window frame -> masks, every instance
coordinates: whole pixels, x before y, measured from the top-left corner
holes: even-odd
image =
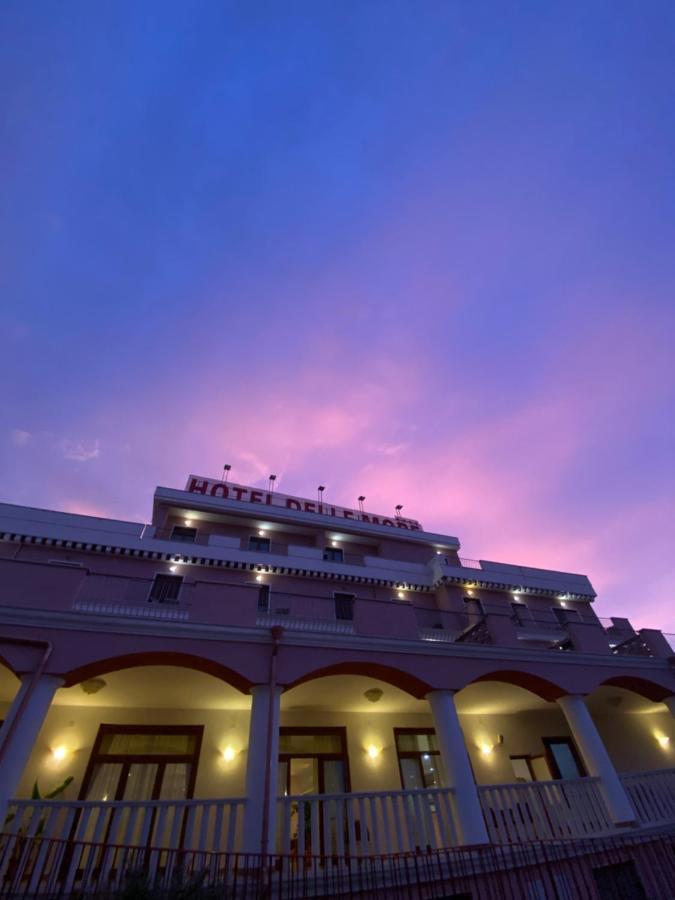
[[[342,563],[344,562],[344,552],[342,548],[337,548],[330,546],[325,546],[323,550],[323,561]]]
[[[572,737],[568,736],[541,737],[545,750],[545,755],[553,780],[558,780],[562,781],[569,780],[563,778],[551,747],[552,744],[565,744],[568,746],[580,773],[577,777],[583,778],[588,777],[587,769]]]
[[[124,783],[123,777],[126,769],[133,763],[158,763],[158,770],[151,797],[148,802],[154,801],[158,799],[166,763],[187,763],[190,769],[186,791],[186,799],[193,799],[204,731],[204,725],[143,725],[109,724],[101,723],[85,770],[77,800],[85,800],[93,778],[96,765],[108,763],[121,763],[123,767],[117,786],[116,795],[112,800],[121,800]],[[115,754],[101,753],[100,748],[104,738],[111,734],[135,734],[168,735],[175,734],[195,736],[194,750],[188,754]]]
[[[170,537],[170,540],[182,543],[196,543],[198,533],[198,529],[190,526],[183,526],[175,524],[177,525],[173,525]],[[189,532],[193,535],[190,539],[184,535],[180,537],[176,534],[177,530],[184,533]]]
[[[346,622],[353,622],[354,620],[356,597],[354,593],[343,591],[333,591],[333,596],[335,616],[335,621]],[[351,617],[338,616],[338,599],[345,601],[347,598],[351,598]]]
[[[247,548],[249,552],[271,553],[271,539],[268,537],[263,537],[259,535],[249,535],[248,540]],[[252,544],[266,544],[265,548],[252,546]]]
[[[339,753],[317,752],[299,753],[295,752],[289,753],[279,750],[277,764],[287,762],[287,781],[280,796],[284,795],[284,791],[290,789],[291,759],[318,759],[319,794],[324,794],[325,784],[324,770],[322,763],[326,761],[341,761],[343,765],[345,788],[346,793],[351,793],[351,784],[347,735],[347,730],[345,726],[280,726],[279,731],[279,737],[286,735],[334,735],[339,736],[341,749]],[[279,785],[277,790],[279,794]]]
[[[153,577],[147,599],[147,603],[154,603],[166,605],[180,605],[181,596],[185,583],[184,576],[165,572],[156,572]],[[159,579],[162,579],[168,582],[178,583],[178,590],[175,599],[161,599],[153,596],[156,587]]]
[[[401,761],[403,759],[416,759],[421,777],[421,783],[424,784],[424,770],[421,761],[422,755],[435,756],[441,758],[440,750],[416,751],[400,751],[398,743],[398,735],[434,735],[437,739],[436,730],[432,727],[393,727],[394,741],[394,745],[396,750],[400,781],[402,790],[412,790],[404,785],[405,783]]]

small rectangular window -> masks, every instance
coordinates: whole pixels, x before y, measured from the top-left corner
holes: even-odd
[[[344,557],[342,548],[326,547],[323,552],[323,558],[325,561],[338,562],[343,562]]]
[[[172,604],[177,604],[181,587],[183,580],[182,576],[158,574],[155,577],[149,596],[149,601],[154,602]]]
[[[259,612],[269,612],[270,604],[270,585],[261,585],[258,589],[258,597],[257,608]]]
[[[630,900],[646,900],[647,894],[641,880],[634,860],[628,860],[593,868],[592,872],[598,896],[602,900],[614,900],[614,898],[630,898]]]
[[[354,595],[345,593],[335,593],[334,595],[336,619],[346,621],[353,621],[354,615]]]
[[[255,535],[257,536],[250,536],[248,543],[248,550],[258,552],[269,552],[271,547],[271,543],[269,538],[262,537]]]
[[[580,757],[571,737],[551,738],[546,737],[541,739],[545,747],[549,766],[555,779],[575,779],[587,775]]]
[[[466,596],[464,598],[465,609],[467,613],[481,616],[485,614],[481,599]]]
[[[524,626],[533,622],[533,617],[531,612],[525,604],[517,601],[514,601],[510,603],[512,611],[512,618],[515,624],[520,626]]]
[[[171,535],[171,540],[189,543],[194,543],[197,535],[197,529],[195,528],[183,526],[174,526]]]

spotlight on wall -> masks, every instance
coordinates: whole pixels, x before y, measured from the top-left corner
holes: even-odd
[[[404,599],[405,597],[405,596],[404,592],[399,590],[397,593],[397,598],[400,599]]]
[[[486,756],[490,756],[494,750],[494,746],[486,742],[480,742],[478,746],[480,751],[482,755]]]
[[[375,687],[367,690],[364,693],[364,695],[370,702],[375,703],[379,701],[383,695],[383,690],[379,688]]]
[[[67,753],[67,749],[64,745],[60,745],[52,749],[52,755],[55,760],[60,761],[66,758]]]
[[[660,734],[655,737],[659,745],[664,749],[668,748],[670,744],[670,737],[665,735]]]
[[[234,748],[230,746],[226,746],[222,754],[225,761],[230,762],[234,759],[236,754]]]
[[[367,752],[368,756],[372,759],[376,759],[380,755],[381,749],[373,744],[372,744],[367,747]]]
[[[261,574],[257,574],[255,577],[256,582],[260,582],[263,580],[263,576]]]
[[[176,573],[177,569],[177,565],[173,565],[169,567],[169,571],[172,573]]]

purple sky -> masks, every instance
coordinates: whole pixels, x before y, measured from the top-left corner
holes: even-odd
[[[326,498],[350,506],[361,492],[372,510],[388,512],[399,502],[428,528],[459,536],[466,556],[587,572],[599,592],[598,611],[675,631],[675,3],[669,2],[362,2],[21,2],[0,5],[0,167],[1,410],[0,497],[11,502],[147,520],[155,484],[182,487],[189,471],[216,476],[227,461],[237,482],[262,483],[274,471],[281,491],[314,496],[317,483],[327,484]]]

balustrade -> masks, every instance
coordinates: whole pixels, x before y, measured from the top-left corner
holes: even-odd
[[[650,825],[675,822],[675,768],[662,770],[625,774],[620,777],[641,825]]]

